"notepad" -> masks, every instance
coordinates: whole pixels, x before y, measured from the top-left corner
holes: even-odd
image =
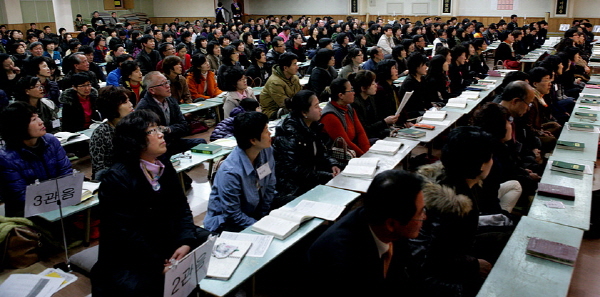
[[[342,172],[342,175],[353,177],[366,178],[373,178],[377,169],[377,164],[378,166],[379,159],[375,158],[352,158],[348,163],[348,164]]]
[[[217,238],[213,248],[213,253],[210,260],[207,272],[207,277],[224,280],[228,280],[232,275],[250,248],[253,243],[246,241],[240,241],[228,239]],[[236,247],[234,252],[224,258],[216,258],[216,250],[224,247],[224,245],[234,246]]]

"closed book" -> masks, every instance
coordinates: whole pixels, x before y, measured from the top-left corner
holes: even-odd
[[[426,124],[418,123],[413,126],[413,127],[419,129],[434,130],[435,128],[435,126]]]
[[[575,123],[569,122],[569,127],[571,130],[584,131],[593,132],[594,130],[594,126],[589,124],[585,124]]]
[[[584,173],[585,166],[583,165],[556,160],[552,162],[551,170],[559,171],[562,172],[575,174],[579,175],[583,175]]]
[[[580,102],[580,104],[585,105],[595,106],[599,106],[600,105],[600,101],[593,99],[588,99],[584,97]]]
[[[585,147],[585,143],[566,141],[560,140],[558,141],[557,142],[557,148],[564,149],[572,150],[583,151]]]
[[[585,99],[589,99],[593,100],[596,99],[600,99],[600,94],[581,94],[581,97]]]
[[[573,201],[575,198],[575,193],[574,188],[561,186],[557,185],[542,183],[538,183],[538,194],[550,197],[558,198]]]
[[[592,120],[596,121],[597,119],[597,114],[593,113],[579,112],[575,112],[574,115],[579,118]]]
[[[534,237],[531,237],[529,240],[526,251],[527,254],[559,263],[568,265],[573,266],[576,260],[578,253],[578,248],[556,242]]]
[[[407,128],[406,129],[402,129],[398,131],[398,133],[401,137],[402,136],[413,138],[418,138],[423,137],[427,134],[423,131],[420,131],[415,129]]]
[[[192,152],[195,153],[209,154],[213,154],[220,151],[222,148],[221,146],[212,144],[199,144],[191,149]]]

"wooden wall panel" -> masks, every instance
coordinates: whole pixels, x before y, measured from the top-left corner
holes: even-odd
[[[9,30],[20,30],[22,31],[24,35],[24,39],[26,39],[26,31],[30,29],[30,23],[22,23],[18,24],[8,24],[6,25]],[[42,30],[45,26],[49,26],[52,28],[52,32],[57,32],[57,30],[56,26],[54,22],[37,22],[37,29]]]

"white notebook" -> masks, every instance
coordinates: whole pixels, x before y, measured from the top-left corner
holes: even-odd
[[[430,110],[426,111],[422,118],[423,120],[436,121],[443,121],[447,116],[447,112],[445,111],[435,111]]]
[[[213,249],[213,254],[210,260],[207,273],[207,277],[224,280],[229,279],[239,265],[239,264],[250,248],[253,242],[245,241],[241,241],[219,238],[216,239]],[[238,247],[234,252],[225,258],[216,258],[214,250],[215,249],[219,248],[220,244],[225,244]]]
[[[389,155],[395,155],[399,150],[402,147],[403,143],[401,142],[394,141],[378,140],[369,150],[369,152],[380,154]]]
[[[375,174],[379,160],[380,159],[374,158],[352,158],[348,164],[342,172],[342,175],[353,177],[366,178],[372,178]]]

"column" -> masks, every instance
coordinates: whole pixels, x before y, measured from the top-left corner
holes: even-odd
[[[1,2],[0,3],[4,6],[4,10],[6,14],[6,20],[7,24],[19,24],[23,23],[23,18],[21,8],[20,0],[5,0]]]
[[[69,32],[74,32],[74,23],[72,17],[73,15],[71,3],[71,0],[54,0],[52,1],[55,20],[56,30],[58,31],[59,28],[65,28]]]

